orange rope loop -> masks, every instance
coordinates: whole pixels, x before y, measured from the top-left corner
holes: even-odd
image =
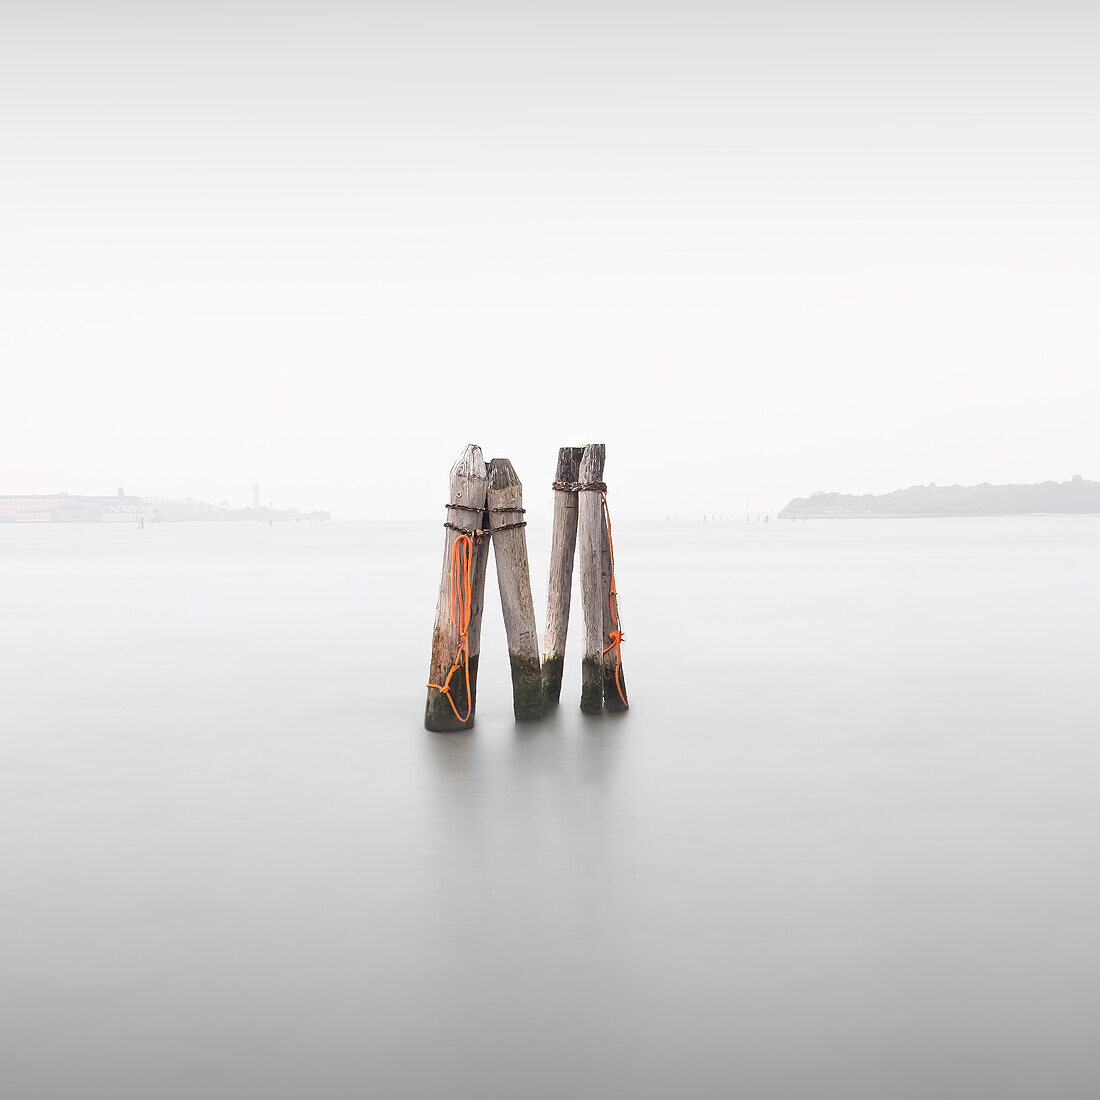
[[[601,495],[603,513],[608,535],[611,570],[610,574],[609,601],[610,618],[613,628],[609,633],[610,644],[602,651],[605,655],[614,648],[615,654],[615,683],[624,707],[630,708],[622,689],[620,677],[621,657],[621,644],[624,637],[620,627],[617,609],[617,592],[615,576],[614,548],[611,530],[611,524],[605,491]]]
[[[472,710],[469,669],[468,644],[468,633],[472,611],[472,582],[471,569],[475,534],[480,537],[481,531],[470,534],[458,534],[452,547],[450,562],[450,615],[452,623],[459,629],[459,641],[454,661],[442,685],[433,683],[427,684],[429,688],[437,688],[441,694],[446,696],[457,719],[464,723],[469,720]],[[451,694],[451,679],[460,666],[464,668],[467,708],[465,717],[460,714]]]

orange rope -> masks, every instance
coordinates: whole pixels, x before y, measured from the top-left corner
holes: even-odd
[[[606,654],[614,648],[615,652],[615,683],[624,707],[630,708],[623,692],[620,679],[622,632],[620,628],[617,611],[617,593],[615,575],[614,552],[610,518],[607,502],[606,493],[601,494],[603,514],[608,536],[611,569],[610,576],[609,601],[610,618],[613,628],[609,633],[610,643],[602,653]]]
[[[437,688],[441,694],[446,696],[458,720],[464,723],[469,720],[472,710],[472,701],[470,687],[468,648],[468,633],[472,610],[472,587],[471,566],[473,554],[473,537],[468,534],[458,534],[452,547],[450,563],[450,615],[452,623],[458,627],[460,637],[454,662],[442,685],[430,683],[426,686]],[[461,664],[464,669],[467,704],[467,712],[464,717],[460,714],[451,694],[450,684],[452,677]]]

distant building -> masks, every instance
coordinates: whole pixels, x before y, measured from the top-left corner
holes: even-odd
[[[143,498],[125,494],[121,488],[115,496],[79,496],[66,493],[52,494],[0,495],[0,523],[52,522],[57,523],[138,523],[142,520],[162,522],[255,519],[255,509],[234,509],[191,499]],[[273,510],[269,505],[263,512],[264,518],[275,521],[327,520],[329,513],[317,511],[303,513],[296,509]]]
[[[20,495],[0,496],[0,522],[49,522],[52,518],[53,512],[61,508],[72,499],[64,494],[54,494],[50,495]]]
[[[140,498],[125,496],[104,497],[76,496],[66,493],[43,495],[0,495],[0,522],[113,522],[128,521],[137,522],[143,514],[150,519],[153,508]]]

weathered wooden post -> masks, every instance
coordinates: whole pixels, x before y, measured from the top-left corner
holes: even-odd
[[[510,659],[515,718],[521,720],[540,717],[545,709],[541,684],[541,668],[534,609],[531,589],[522,502],[522,485],[509,459],[494,459],[489,464],[488,506],[494,553]]]
[[[577,486],[580,463],[584,447],[563,447],[559,449],[554,486],[554,513],[548,589],[547,615],[542,673],[544,695],[548,705],[557,705],[560,697],[571,597],[572,580],[578,527],[578,497]]]
[[[578,538],[581,591],[584,619],[584,651],[582,665],[581,711],[588,714],[601,713],[603,705],[603,602],[603,587],[601,581],[603,514],[602,494],[605,487],[602,480],[605,460],[605,444],[589,444],[584,449],[578,473]]]
[[[609,515],[605,500],[601,494],[602,527],[601,544],[601,592],[603,627],[603,696],[605,709],[615,712],[626,711],[629,706],[621,654],[622,629],[620,622],[615,574],[613,542],[611,536]]]
[[[450,471],[443,564],[432,642],[430,670],[424,726],[431,731],[453,731],[473,726],[480,633],[480,614],[483,603],[488,534],[482,535],[486,504],[487,472],[480,447],[470,443]]]

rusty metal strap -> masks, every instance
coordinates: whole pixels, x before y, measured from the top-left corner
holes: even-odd
[[[584,483],[580,482],[570,482],[556,481],[552,483],[552,489],[556,491],[573,493],[585,491],[594,491],[604,493],[607,491],[607,484],[601,481]]]
[[[490,534],[490,532],[482,529],[472,529],[463,527],[449,522],[444,522],[444,527],[455,531],[463,535],[467,535],[473,538],[475,542],[481,540],[481,538]]]

